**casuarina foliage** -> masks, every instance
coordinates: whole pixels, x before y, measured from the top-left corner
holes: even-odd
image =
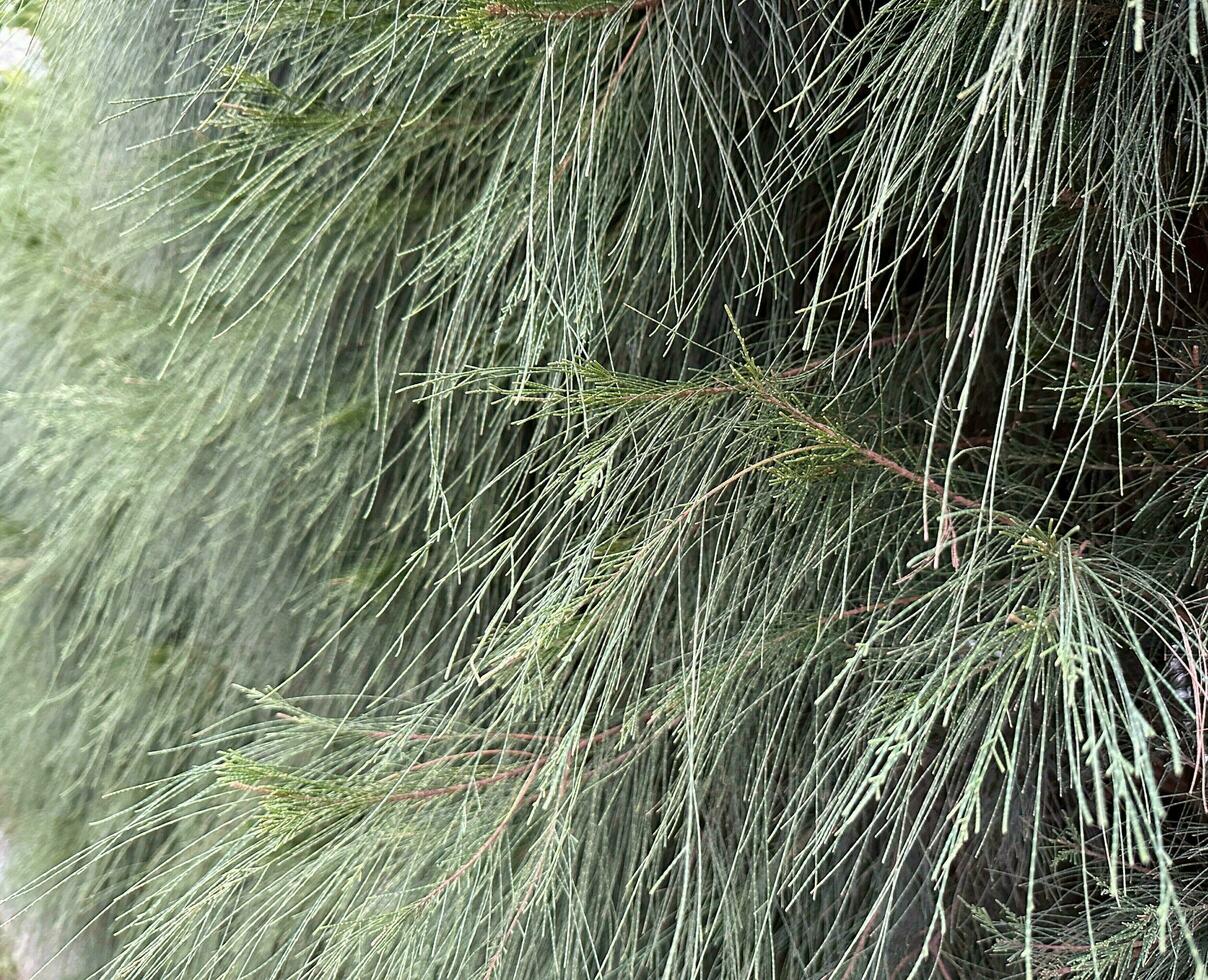
[[[1206,0],[50,0],[6,4],[0,26],[39,51],[0,75],[0,806],[11,851],[5,910],[52,951],[42,976],[170,980],[858,980],[862,978],[1187,978],[1208,976],[1208,97]]]

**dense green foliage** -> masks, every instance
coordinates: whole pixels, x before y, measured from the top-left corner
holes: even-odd
[[[68,950],[48,970],[134,980],[470,978],[529,980],[1204,976],[1208,952],[1208,393],[1208,85],[1199,51],[1208,21],[1203,0],[187,0],[49,0],[0,13],[45,42],[46,74],[0,79],[0,805],[21,886],[9,904]]]

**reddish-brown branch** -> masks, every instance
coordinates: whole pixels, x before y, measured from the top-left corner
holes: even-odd
[[[1141,426],[1168,445],[1186,454],[1191,454],[1191,450],[1179,439],[1165,430],[1123,393],[1119,386],[1111,384],[1102,384],[1102,390],[1107,399],[1115,398],[1120,408],[1129,413],[1139,422]],[[1085,376],[1079,364],[1071,362],[1071,368],[1075,373]]]
[[[430,904],[471,870],[474,866],[495,844],[503,835],[518,811],[524,806],[527,793],[540,768],[534,764],[529,775],[522,786],[512,806],[479,848],[459,867],[437,885],[422,899],[420,904]]]
[[[561,741],[564,736],[554,735],[544,735],[522,732],[486,732],[479,736],[486,741],[510,740],[536,742],[547,742]],[[410,742],[427,742],[446,741],[465,738],[467,734],[451,732],[452,733],[410,733],[404,736],[404,740]],[[368,737],[381,740],[399,737],[399,731],[379,730],[368,733]]]
[[[1131,413],[1146,430],[1179,451],[1190,454],[1190,449],[1180,440],[1169,433],[1159,425],[1143,410],[1139,408],[1129,399],[1121,393],[1118,388],[1114,390],[1121,408]],[[1108,388],[1109,398],[1112,389]]]
[[[1191,363],[1195,378],[1195,383],[1198,395],[1202,398],[1204,393],[1203,377],[1201,373],[1201,362],[1200,345],[1197,343],[1192,346],[1191,355]],[[1198,440],[1200,453],[1203,454],[1208,448],[1202,429]]]
[[[652,11],[661,4],[661,0],[651,0],[641,5],[634,4],[631,9],[636,10],[645,9],[646,13],[629,46],[611,75],[603,93],[599,99],[592,115],[593,126],[607,108],[620,81],[636,54],[649,28]],[[555,182],[560,181],[573,160],[575,147],[571,146],[563,157],[554,176]]]
[[[981,502],[947,489],[932,478],[915,472],[872,448],[842,436],[830,426],[818,420],[767,389],[759,389],[763,400],[806,427],[813,430],[829,441],[845,446],[858,455],[884,470],[923,488],[945,503],[951,502],[972,510],[980,510],[984,507]],[[1021,527],[1021,522],[1013,516],[996,511],[992,516],[997,523],[1011,527]]]
[[[548,761],[548,757],[540,757],[531,763],[496,773],[490,776],[475,779],[460,783],[426,788],[426,789],[392,793],[387,798],[390,802],[417,801],[432,799],[487,787],[524,774],[537,771]]]
[[[507,943],[530,904],[538,886],[543,877],[546,857],[546,853],[542,852],[541,857],[532,875],[520,902],[515,907],[507,925],[495,949],[488,962],[482,980],[489,980],[494,974],[501,962],[506,949]]]
[[[518,755],[529,758],[529,762],[488,775],[457,783],[393,793],[386,797],[388,802],[422,801],[481,789],[526,775],[532,776],[555,758],[553,752],[538,756],[529,751],[505,747],[493,749],[479,749],[449,754],[410,766],[404,773],[412,773],[450,762],[486,756]],[[623,730],[624,724],[616,724],[599,732],[580,738],[570,750],[570,756],[612,738]],[[506,733],[493,738],[513,738],[526,741],[560,742],[565,740],[565,736],[541,735],[530,733]],[[231,788],[260,795],[269,795],[274,791],[273,787],[233,781],[224,784]],[[408,736],[408,740],[429,741],[458,737],[454,735],[435,735],[416,734]],[[394,733],[374,732],[371,737],[389,737]],[[642,722],[648,721],[652,716],[648,713],[642,716]]]
[[[849,959],[848,965],[841,976],[840,980],[850,980],[856,969],[869,939],[880,920],[878,909],[883,899],[878,899],[877,903],[869,913],[866,923],[857,937]]]
[[[494,749],[477,749],[454,753],[449,753],[408,767],[405,771],[410,774],[453,762],[486,757],[511,756],[526,757],[532,759],[536,757],[534,753],[526,750],[510,748],[498,748]]]
[[[801,410],[763,385],[756,389],[761,400],[828,440],[846,447],[875,465],[928,491],[945,503],[954,503],[971,510],[983,510],[981,502],[947,489],[932,478],[919,474],[872,448],[842,436],[833,428]],[[631,396],[633,401],[739,394],[748,389],[730,382],[703,387],[678,389],[670,395],[655,394]],[[827,363],[827,359],[810,363],[772,376],[776,380],[792,377]],[[1008,514],[995,512],[992,517],[1000,525],[1015,527],[1021,526],[1021,521]],[[890,345],[936,332],[932,330],[918,332],[903,338],[884,338],[877,344]]]
[[[487,787],[529,773],[536,773],[553,759],[553,753],[535,757],[530,763],[487,776],[461,783],[391,794],[387,799],[392,802],[423,800],[435,798]],[[616,725],[602,732],[580,739],[572,749],[573,753],[610,738],[621,730],[622,725]]]
[[[496,844],[519,811],[537,799],[540,793],[530,795],[529,791],[541,768],[553,758],[551,754],[539,758],[527,767],[529,772],[510,809],[474,854],[434,888],[421,900],[421,904],[430,903],[472,869],[475,864]],[[564,793],[568,785],[569,770],[575,753],[607,740],[623,730],[624,724],[617,724],[598,733],[580,739],[569,753],[560,792]],[[519,910],[514,918],[518,919],[528,901],[537,880],[535,876]],[[616,764],[634,752],[635,747],[609,761]],[[510,925],[504,937],[504,941],[515,925]],[[493,972],[494,964],[488,968],[488,976]],[[502,955],[502,943],[496,955]],[[491,964],[497,963],[497,959],[493,956]]]
[[[984,506],[981,502],[947,489],[932,478],[917,473],[878,451],[841,435],[833,428],[801,410],[765,386],[760,385],[754,389],[761,400],[829,441],[846,447],[875,465],[928,491],[944,503],[954,503],[971,510],[982,510]],[[625,403],[739,394],[749,391],[748,387],[735,383],[724,382],[719,384],[692,388],[680,388],[669,394],[658,393],[637,394],[625,399]],[[828,358],[768,376],[773,380],[790,378],[830,362]],[[873,344],[881,346],[889,346],[936,332],[937,329],[919,331],[901,338],[883,338]],[[995,512],[992,518],[999,524],[1012,527],[1022,527],[1022,522],[1007,513]]]
[[[929,951],[935,960],[936,966],[941,975],[944,980],[955,980],[945,961],[945,955],[942,946],[942,935],[937,928],[933,933],[928,945]]]
[[[827,622],[835,622],[906,605],[912,604],[925,597],[921,595],[908,595],[877,603],[849,608],[831,617]]]

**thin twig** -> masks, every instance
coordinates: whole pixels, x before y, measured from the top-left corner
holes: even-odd
[[[512,806],[492,832],[474,853],[464,863],[437,885],[420,901],[421,905],[430,904],[465,875],[495,844],[504,834],[511,821],[523,806],[527,793],[540,768],[534,764],[528,777],[522,786]]]
[[[952,502],[971,510],[983,510],[984,506],[981,502],[947,489],[932,478],[915,472],[895,460],[859,442],[843,436],[830,426],[818,420],[767,389],[760,389],[760,396],[766,402],[831,442],[844,446],[875,465],[930,492],[944,503]],[[1011,527],[1020,527],[1024,524],[1014,516],[1000,512],[994,512],[991,516],[997,523]]]
[[[506,949],[508,940],[519,924],[520,920],[530,904],[537,887],[543,877],[544,867],[547,853],[543,850],[539,861],[531,876],[527,887],[520,901],[514,909],[509,921],[500,938],[496,947],[488,962],[482,980],[490,980],[501,962]]]
[[[417,772],[441,763],[484,756],[517,755],[528,757],[532,761],[499,772],[458,783],[393,793],[385,798],[390,802],[420,801],[474,791],[538,771],[554,758],[553,752],[538,756],[529,751],[511,748],[481,749],[449,754],[414,765],[404,770],[404,774]],[[571,749],[570,756],[612,738],[623,730],[624,724],[616,724],[602,731],[580,738]],[[275,790],[270,786],[249,784],[237,781],[224,783],[227,787],[261,795],[269,795]],[[538,740],[552,742],[563,741],[565,736],[538,735],[530,733],[506,733],[505,737],[534,741]],[[426,741],[458,736],[417,735],[417,739]],[[649,720],[650,714],[642,715],[643,722]],[[373,733],[386,737],[389,733]]]
[[[1130,413],[1149,432],[1180,452],[1191,454],[1192,452],[1181,440],[1169,433],[1159,425],[1143,410],[1138,407],[1116,388],[1114,390],[1121,408]],[[1109,398],[1113,390],[1109,388],[1108,394]]]
[[[610,77],[605,89],[593,111],[592,120],[593,128],[610,102],[619,82],[635,55],[649,28],[652,12],[661,4],[662,0],[651,0],[640,7],[636,3],[632,9],[645,9],[646,12],[628,48]],[[559,181],[565,173],[573,159],[576,146],[572,146],[563,157],[554,175],[554,182]]]

